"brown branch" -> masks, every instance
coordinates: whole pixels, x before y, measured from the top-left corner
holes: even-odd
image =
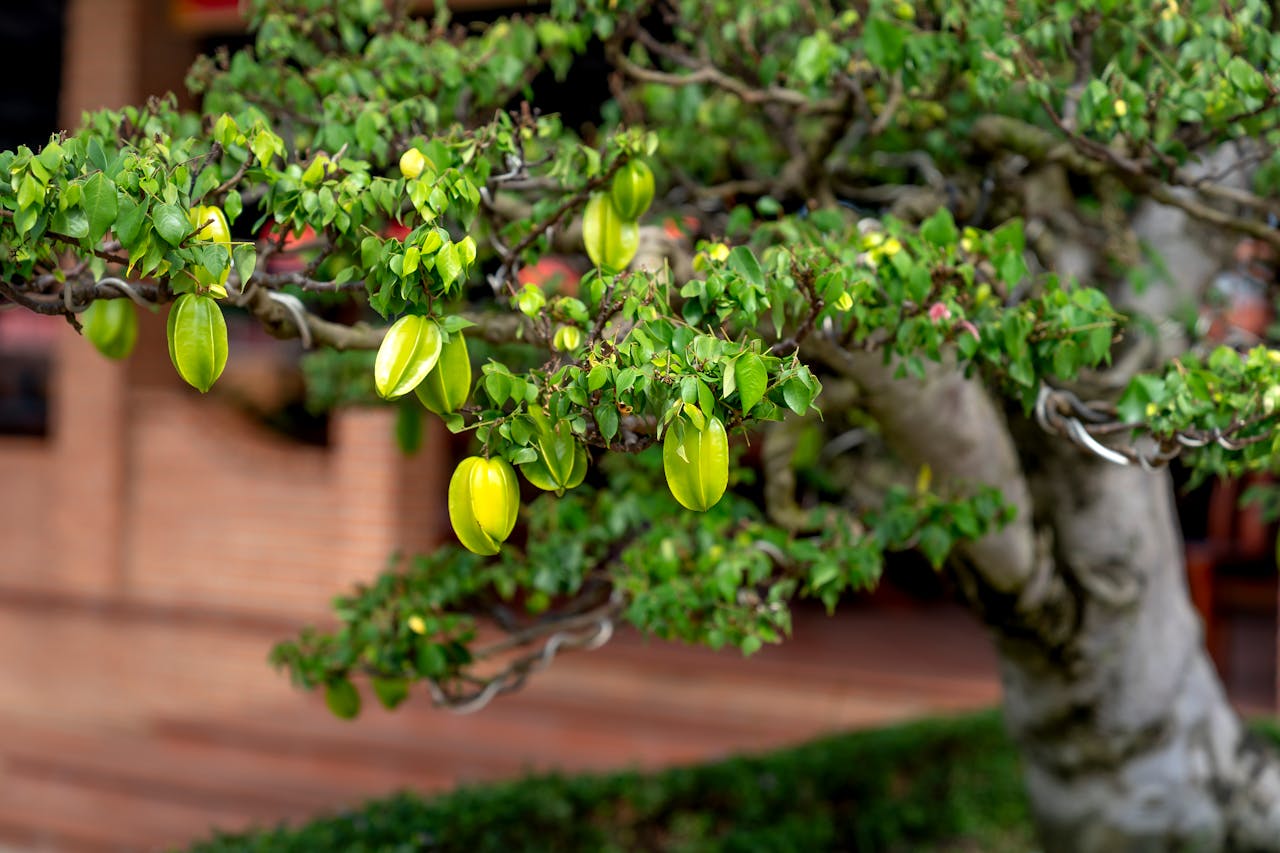
[[[1093,61],[1093,36],[1101,21],[1101,16],[1092,14],[1082,21],[1077,19],[1072,22],[1074,40],[1072,50],[1072,57],[1075,67],[1075,75],[1072,83],[1067,90],[1062,115],[1064,124],[1074,130],[1076,123],[1076,115],[1079,101],[1083,94],[1092,71]]]
[[[1058,139],[1047,130],[1013,118],[1001,116],[984,116],[974,123],[971,136],[981,147],[1018,153],[1035,162],[1056,162],[1081,175],[1096,177],[1111,172],[1128,188],[1161,203],[1178,208],[1197,220],[1252,237],[1280,250],[1280,232],[1255,217],[1234,215],[1209,205],[1149,174],[1138,164],[1095,142],[1071,135],[1065,140]],[[1218,185],[1209,185],[1188,179],[1185,189],[1225,200],[1242,201],[1241,192]],[[1251,204],[1262,209],[1271,209],[1268,202],[1256,198]]]
[[[1038,561],[1031,515],[1032,505],[1028,485],[1003,413],[981,382],[967,377],[953,364],[928,365],[924,379],[896,378],[897,360],[886,361],[880,354],[851,352],[825,336],[813,335],[806,341],[805,350],[810,359],[817,359],[859,386],[864,407],[881,425],[897,451],[911,464],[929,464],[937,482],[960,491],[981,484],[998,488],[1016,512],[1016,519],[1002,529],[961,547],[989,587],[1015,597],[1036,594],[1036,577],[1047,568]],[[1025,600],[1025,606],[1037,606],[1044,602]]]
[[[387,329],[360,323],[349,325],[325,320],[304,309],[302,313],[311,341],[338,350],[378,349]],[[302,336],[293,311],[277,299],[273,299],[267,289],[251,285],[244,305],[258,320],[270,335],[284,340]],[[476,324],[474,334],[491,343],[504,343],[516,340],[524,318],[516,313],[496,313],[462,312],[462,316]]]
[[[55,241],[83,250],[80,240],[71,236],[52,231],[45,231],[43,236]],[[128,258],[96,248],[91,251],[96,256],[106,261],[126,266],[129,262]],[[13,219],[13,212],[6,210],[0,210],[0,217]]]
[[[502,253],[505,270],[504,279],[510,294],[514,297],[516,293],[516,266],[519,262],[521,255],[549,230],[557,226],[561,219],[574,209],[583,205],[592,192],[608,183],[625,162],[623,158],[616,158],[605,172],[591,179],[576,192],[563,201],[557,208],[533,226],[513,248]]]
[[[810,304],[810,309],[805,318],[797,329],[791,336],[772,345],[770,353],[776,355],[783,355],[795,352],[801,344],[814,330],[817,318],[825,306],[825,302],[817,292],[815,288],[815,278],[812,268],[804,267],[797,274],[798,283],[808,297]]]
[[[812,114],[832,112],[840,109],[840,98],[829,98],[816,101],[804,93],[778,86],[756,88],[712,65],[698,61],[663,44],[643,29],[637,28],[634,32],[637,39],[650,51],[690,70],[688,74],[677,74],[645,68],[627,58],[615,40],[606,45],[606,54],[609,61],[630,77],[638,81],[676,87],[707,83],[734,94],[747,104],[779,103],[794,107],[803,112]]]
[[[615,617],[621,611],[619,602],[607,598],[602,605],[568,616],[543,620],[538,623],[512,632],[507,637],[474,651],[472,656],[477,660],[481,660],[529,645],[554,633],[561,631],[575,631],[591,627],[599,623],[602,619]]]

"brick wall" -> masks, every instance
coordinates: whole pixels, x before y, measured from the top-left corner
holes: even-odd
[[[223,609],[232,613],[267,613],[298,620],[322,618],[332,595],[378,573],[391,553],[431,548],[444,532],[442,500],[450,467],[445,431],[433,427],[421,452],[406,461],[394,445],[390,410],[348,410],[333,415],[330,447],[303,444],[274,433],[212,394],[207,399],[179,385],[127,384],[123,367],[102,358],[67,327],[56,338],[51,436],[47,439],[0,438],[0,480],[6,484],[8,511],[0,515],[0,539],[14,545],[0,553],[0,585],[143,603]]]

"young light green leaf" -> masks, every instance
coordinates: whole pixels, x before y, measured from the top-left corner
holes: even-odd
[[[764,277],[760,265],[751,250],[745,246],[737,246],[730,252],[729,261],[729,267],[747,280],[752,285],[758,287],[764,287]]]
[[[736,362],[733,370],[738,391],[740,395],[742,411],[746,415],[763,397],[768,383],[768,375],[762,358],[754,352],[746,352]]]
[[[435,265],[445,289],[449,288],[462,272],[462,264],[454,243],[445,243],[435,255]]]

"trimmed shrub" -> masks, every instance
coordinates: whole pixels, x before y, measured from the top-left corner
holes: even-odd
[[[483,851],[736,851],[762,853],[803,850],[904,851],[956,840],[984,841],[1014,832],[1026,837],[1027,811],[1016,754],[995,712],[934,720],[825,738],[783,751],[644,775],[631,772],[607,775],[539,776],[508,783],[462,789],[429,800],[407,792],[301,826],[219,836],[192,848],[193,853],[322,853],[403,853],[438,850]]]

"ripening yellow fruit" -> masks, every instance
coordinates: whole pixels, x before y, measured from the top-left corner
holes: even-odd
[[[442,349],[442,337],[436,323],[427,317],[416,315],[406,315],[395,322],[386,333],[375,358],[374,380],[376,392],[385,399],[393,400],[413,391],[435,367]]]
[[[502,544],[514,529],[519,507],[519,490],[514,471],[507,461],[499,457],[491,459],[475,456],[463,460],[457,467],[450,481],[448,493],[448,508],[452,526],[459,540],[468,550],[481,555],[497,554]]]
[[[411,148],[403,153],[399,161],[399,168],[403,177],[410,180],[418,178],[426,168],[430,161],[422,152],[415,148]]]

